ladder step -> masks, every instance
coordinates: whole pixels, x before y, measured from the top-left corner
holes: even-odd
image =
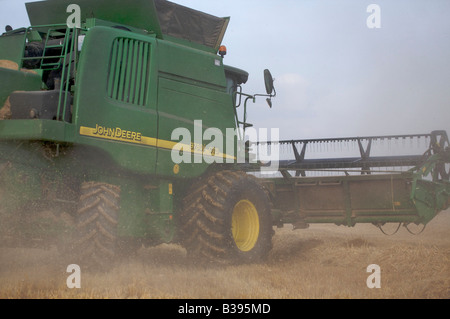
[[[45,49],[54,48],[63,48],[64,46],[64,44],[60,44],[62,45],[53,45],[45,46]]]
[[[60,63],[46,63],[48,64],[41,63],[41,67],[59,67],[60,65]]]

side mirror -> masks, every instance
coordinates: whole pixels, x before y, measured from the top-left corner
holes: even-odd
[[[265,70],[264,71],[264,79],[265,83],[266,91],[268,95],[272,95],[272,94],[274,90],[274,80],[269,70],[267,69]]]
[[[267,95],[270,97],[266,99],[266,100],[270,108],[272,108],[272,102],[271,98],[276,96],[276,92],[274,86],[274,80],[269,70],[265,68],[264,73],[264,78],[266,90]]]

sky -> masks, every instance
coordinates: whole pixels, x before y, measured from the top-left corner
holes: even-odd
[[[231,18],[223,43],[228,50],[224,63],[250,72],[249,80],[242,90],[248,94],[264,93],[263,69],[269,69],[275,79],[276,96],[271,110],[263,97],[249,104],[248,113],[249,120],[257,128],[279,128],[280,139],[297,139],[427,133],[436,130],[450,131],[450,0],[307,0],[172,0],[176,3],[217,16]],[[0,29],[9,24],[16,28],[29,25],[24,3],[31,1],[15,0],[0,0]],[[367,21],[373,13],[367,11],[370,4],[376,4],[380,9],[380,28],[368,28]]]

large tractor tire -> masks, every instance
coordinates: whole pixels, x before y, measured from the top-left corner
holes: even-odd
[[[72,256],[80,267],[98,270],[103,270],[108,269],[112,266],[116,256],[118,243],[117,234],[117,229],[119,212],[120,194],[120,188],[116,186],[104,183],[96,182],[89,182],[81,184],[81,194],[77,211],[76,222],[77,233],[73,245]]]
[[[265,189],[256,178],[243,172],[231,171],[222,171],[200,181],[186,197],[184,201],[184,210],[180,220],[182,244],[186,249],[188,254],[194,260],[225,264],[250,263],[263,261],[272,247],[273,229],[269,198]]]

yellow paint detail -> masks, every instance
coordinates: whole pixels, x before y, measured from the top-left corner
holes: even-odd
[[[171,183],[168,184],[169,188],[168,186],[169,190],[169,195],[172,195],[173,193],[173,184]]]
[[[259,220],[259,216],[256,208],[253,203],[247,200],[240,200],[235,206],[233,210],[232,217],[232,235],[236,245],[238,249],[244,252],[247,252],[253,249],[257,242],[259,237],[260,227]]]
[[[191,145],[183,144],[176,142],[158,139],[144,136],[139,132],[130,131],[119,128],[110,128],[101,126],[97,124],[95,128],[80,126],[80,135],[117,141],[149,146],[171,150],[185,151],[193,154],[197,154],[214,157],[221,157],[225,159],[236,159],[236,157],[216,151],[215,149],[210,150],[206,150],[204,146],[192,143]]]
[[[180,166],[177,164],[175,164],[173,168],[173,171],[175,175],[179,174],[180,170]]]

